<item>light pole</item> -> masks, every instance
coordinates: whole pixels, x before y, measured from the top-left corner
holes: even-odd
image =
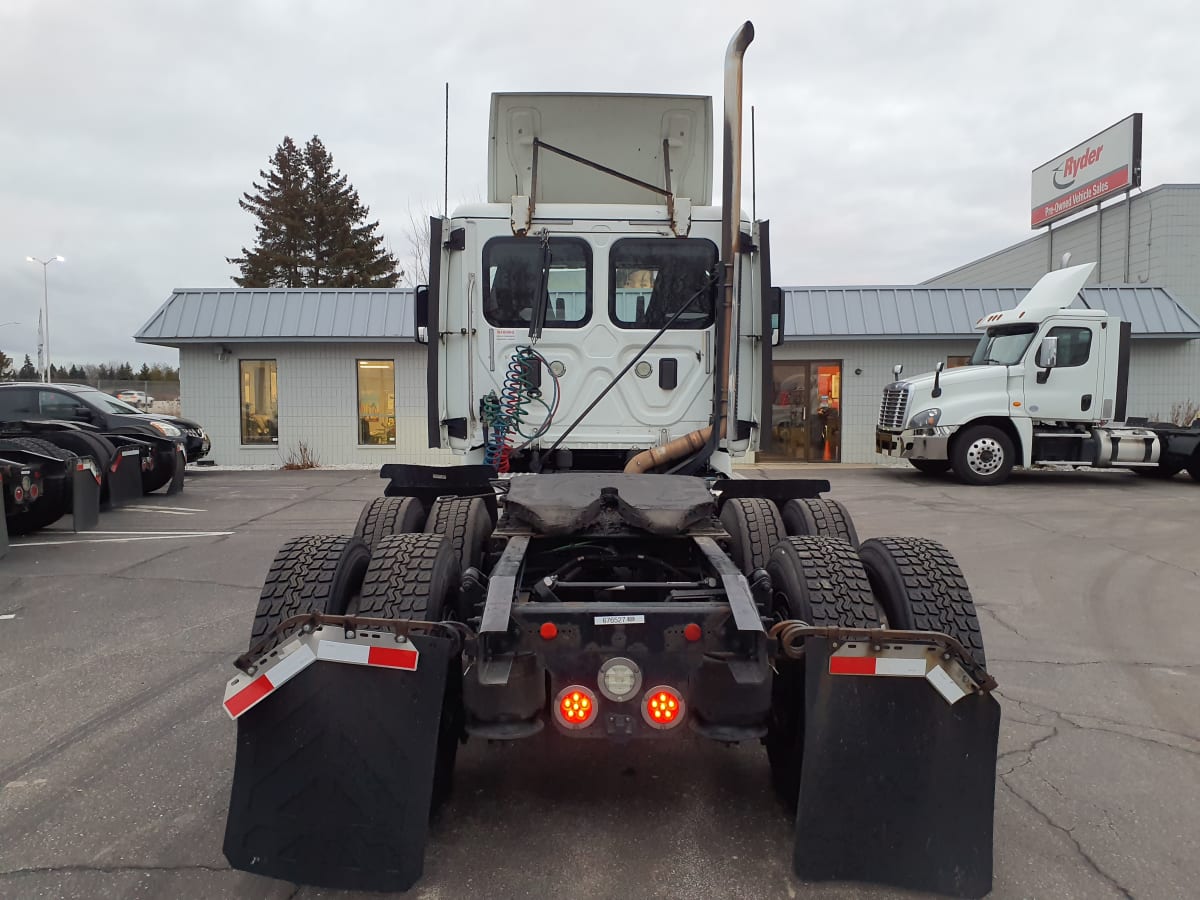
[[[27,256],[27,261],[43,265],[43,285],[44,289],[43,306],[43,323],[44,333],[43,337],[44,353],[44,372],[43,381],[47,383],[51,382],[51,369],[48,306],[48,280],[47,273],[48,265],[53,262],[65,262],[64,256],[58,255],[44,260],[31,256]]]

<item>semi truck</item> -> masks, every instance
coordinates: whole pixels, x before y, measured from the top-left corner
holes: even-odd
[[[969,485],[992,485],[1007,481],[1014,467],[1052,466],[1126,468],[1147,476],[1170,477],[1185,469],[1200,482],[1200,420],[1186,428],[1127,416],[1131,325],[1104,310],[1070,308],[1096,264],[1092,263],[1055,270],[1042,277],[1015,308],[989,314],[976,323],[983,333],[967,365],[946,370],[940,362],[935,371],[903,379],[901,366],[894,369],[895,380],[883,389],[876,435],[877,453],[907,459],[912,466],[928,475],[954,474]]]
[[[287,542],[271,562],[243,654],[235,661],[221,701],[238,732],[223,851],[233,867],[297,883],[351,889],[406,890],[420,878],[431,813],[449,795],[458,746],[468,740],[523,742],[551,732],[554,752],[569,754],[582,742],[674,742],[690,732],[716,744],[764,747],[764,776],[794,815],[793,868],[803,879],[871,881],[974,898],[990,891],[996,756],[1000,715],[971,593],[951,550],[922,536],[862,539],[825,480],[733,478],[733,461],[771,439],[770,351],[782,328],[779,292],[771,281],[769,225],[740,214],[742,60],[755,32],[747,21],[726,49],[721,198],[714,203],[712,99],[684,95],[494,94],[491,102],[488,199],[431,220],[430,283],[416,291],[415,325],[428,353],[428,444],[457,454],[458,466],[385,465],[385,492],[365,505],[352,534],[302,536]]]

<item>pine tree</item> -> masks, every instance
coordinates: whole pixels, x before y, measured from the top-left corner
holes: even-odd
[[[151,368],[147,363],[143,362],[135,377],[139,380],[144,381],[151,380]]]
[[[17,376],[19,380],[27,381],[32,380],[39,380],[39,374],[38,370],[34,365],[29,354],[25,354],[23,362]]]
[[[0,351],[0,380],[10,380],[15,376],[14,363],[13,358],[8,356],[2,351]]]
[[[243,256],[226,259],[241,269],[233,281],[243,287],[394,287],[400,278],[395,257],[383,246],[384,238],[377,233],[379,222],[367,222],[369,212],[346,176],[335,168],[331,155],[316,135],[301,150],[286,136],[272,158],[270,171],[259,171],[263,183],[253,182],[254,193],[245,193],[238,204],[257,218],[255,248],[242,250]]]

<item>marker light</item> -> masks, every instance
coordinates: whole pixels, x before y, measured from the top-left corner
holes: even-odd
[[[539,633],[544,640],[553,640],[558,634],[558,630],[556,624],[552,622],[545,622],[540,626]]]
[[[680,694],[671,686],[661,685],[653,688],[644,695],[642,706],[643,719],[652,727],[658,729],[669,729],[679,724],[685,715],[685,704]]]
[[[554,713],[559,724],[568,729],[577,730],[587,727],[595,721],[597,702],[594,693],[587,688],[579,685],[571,685],[560,691],[555,702]]]

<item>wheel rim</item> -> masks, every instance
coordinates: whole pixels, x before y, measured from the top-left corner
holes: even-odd
[[[966,456],[968,465],[972,472],[981,476],[986,476],[994,474],[1001,468],[1004,462],[1004,450],[996,439],[989,437],[984,437],[976,440],[968,447]]]

